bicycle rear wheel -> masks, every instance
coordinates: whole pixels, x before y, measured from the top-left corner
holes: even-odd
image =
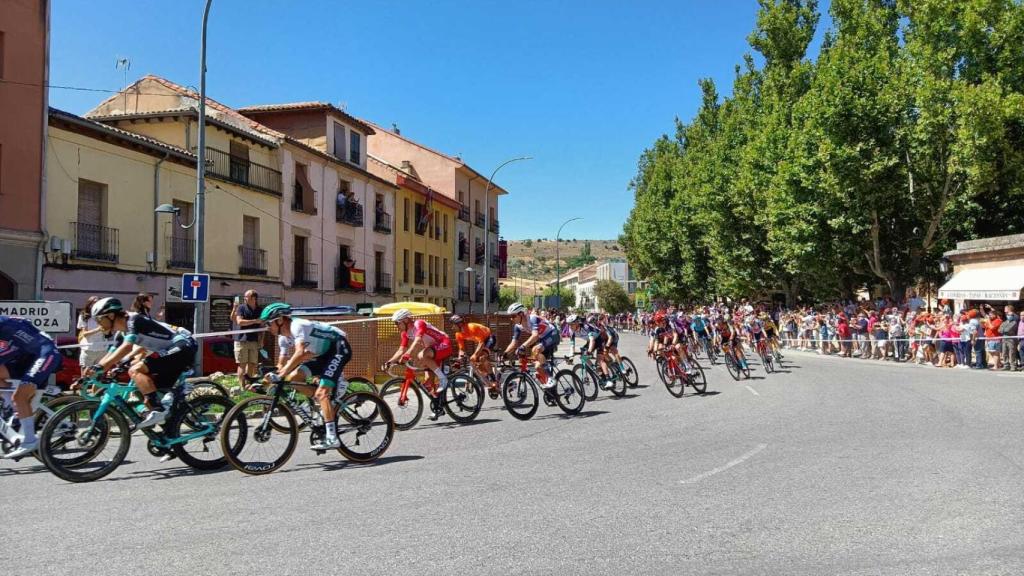
[[[713,366],[715,364],[716,356],[713,345],[708,339],[704,339],[703,344],[704,350],[706,354],[710,364]]]
[[[639,377],[637,369],[635,365],[630,358],[623,356],[621,357],[622,365],[622,371],[629,387],[634,388],[638,386],[639,381]]]
[[[223,419],[220,432],[221,452],[229,463],[239,471],[252,475],[261,475],[273,472],[284,466],[293,454],[298,441],[299,431],[294,415],[288,406],[271,396],[255,396],[247,399],[234,406]]]
[[[521,420],[530,420],[539,408],[539,394],[536,385],[526,373],[517,372],[510,375],[502,385],[501,390],[503,403],[507,411],[515,418]]]
[[[774,362],[770,354],[766,351],[761,353],[762,363],[765,369],[766,373],[774,373]]]
[[[584,395],[587,400],[593,400],[597,398],[599,392],[598,377],[591,367],[583,364],[576,364],[572,369],[573,373],[579,378],[582,384]]]
[[[575,415],[581,412],[585,405],[586,399],[583,394],[583,385],[579,378],[570,369],[564,369],[557,372],[555,376],[555,384],[553,392],[556,401],[560,409],[565,413],[569,415]],[[625,385],[623,381],[623,393]]]
[[[227,461],[220,449],[218,439],[220,427],[224,418],[234,405],[232,401],[218,395],[208,394],[190,398],[180,412],[174,415],[165,428],[165,436],[169,439],[197,435],[183,444],[173,444],[172,450],[176,457],[190,467],[201,470],[215,470],[225,466]],[[233,450],[239,447],[242,439],[239,439],[229,447]]]
[[[460,423],[472,422],[479,414],[482,408],[484,397],[483,385],[476,379],[464,373],[460,373],[449,379],[449,383],[444,392],[444,409],[453,420]]]
[[[100,479],[114,471],[124,460],[130,448],[131,438],[131,428],[125,416],[110,405],[99,417],[96,413],[101,403],[94,400],[82,400],[64,406],[49,419],[41,434],[39,450],[40,458],[49,470],[60,478],[70,482],[88,482]]]
[[[393,440],[395,429],[395,423],[389,407],[379,396],[366,392],[355,392],[346,395],[336,410],[336,424],[337,434],[340,444],[338,450],[346,459],[356,462],[370,462],[376,460],[386,452]]]
[[[608,366],[612,376],[610,378],[612,386],[610,390],[615,397],[623,397],[626,393],[627,383],[621,370],[617,364],[609,361]]]
[[[385,402],[392,413],[396,428],[401,431],[409,430],[416,425],[422,416],[424,408],[423,398],[419,386],[413,382],[409,387],[405,403],[400,402],[401,389],[404,382],[404,378],[392,378],[381,387],[380,396]]]

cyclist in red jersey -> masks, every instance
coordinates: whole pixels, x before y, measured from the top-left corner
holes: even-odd
[[[438,384],[431,400],[432,413],[428,418],[435,421],[440,415],[438,399],[448,385],[448,380],[439,365],[452,354],[452,344],[446,333],[422,319],[413,319],[411,312],[403,308],[392,314],[392,320],[401,332],[401,342],[397,352],[385,363],[386,367],[400,361],[404,363],[415,357],[416,364],[424,369],[425,377],[424,386],[428,391],[433,389],[433,382],[436,375]]]

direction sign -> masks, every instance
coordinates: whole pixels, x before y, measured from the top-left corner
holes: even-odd
[[[207,302],[209,298],[210,275],[206,274],[182,274],[181,299],[184,302]]]
[[[63,301],[48,302],[42,301],[0,301],[0,315],[17,317],[30,320],[36,328],[44,332],[59,333],[70,332],[73,328],[72,321],[72,303]]]

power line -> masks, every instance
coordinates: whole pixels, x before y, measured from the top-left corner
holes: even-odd
[[[179,97],[179,95],[173,94],[146,93],[146,92],[131,91],[126,89],[120,90],[114,90],[73,86],[48,84],[16,81],[7,79],[0,79],[0,84],[8,84],[31,87],[35,87],[87,92],[117,94],[124,92],[131,95],[161,96],[166,97]]]

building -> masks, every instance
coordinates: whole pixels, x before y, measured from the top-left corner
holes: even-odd
[[[37,299],[41,296],[41,270],[46,230],[44,192],[45,137],[47,126],[47,100],[50,3],[46,0],[26,0],[19,2],[0,2],[0,138],[0,300]]]
[[[599,310],[599,306],[595,292],[597,280],[597,271],[601,264],[592,264],[584,267],[569,271],[561,275],[557,282],[562,288],[572,291],[575,296],[575,300],[570,307],[589,312],[595,312]],[[556,280],[552,280],[546,284],[552,287],[556,286]]]
[[[295,103],[242,107],[237,112],[284,135],[281,150],[281,172],[285,183],[282,212],[283,278],[288,287],[286,292],[289,302],[306,305],[370,303],[380,305],[394,300],[392,274],[396,265],[393,220],[397,184],[367,171],[366,138],[374,133],[374,129],[335,106],[319,102]]]
[[[484,302],[484,289],[488,289],[488,310],[497,310],[499,258],[498,254],[499,224],[499,198],[508,192],[492,182],[488,188],[486,177],[472,168],[458,157],[445,154],[410,139],[398,130],[387,130],[371,123],[376,133],[369,138],[368,148],[371,155],[411,176],[428,188],[458,203],[459,207],[453,233],[454,238],[452,255],[455,273],[454,294],[456,299],[454,311],[467,312],[472,304]]]
[[[459,207],[456,202],[445,196],[432,190],[409,173],[370,154],[369,158],[371,171],[395,183],[399,188],[396,203],[395,243],[396,265],[394,274],[396,298],[400,301],[428,302],[453,310],[455,296],[453,289],[454,270],[453,266],[454,226]]]
[[[635,289],[635,282],[631,285],[628,263],[624,262],[609,261],[599,264],[595,271],[596,281],[607,280],[614,281],[622,286],[622,288],[631,294]]]
[[[944,253],[946,272],[952,271],[952,277],[938,290],[939,298],[954,300],[956,311],[982,303],[999,304],[1015,304],[1019,311],[1024,302],[1024,233],[962,242],[958,242],[955,249]]]

